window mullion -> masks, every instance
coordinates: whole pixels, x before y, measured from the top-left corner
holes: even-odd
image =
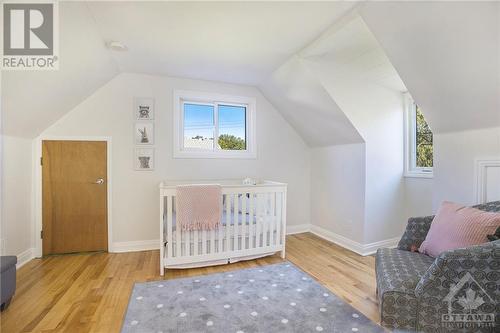
[[[417,107],[414,101],[412,104],[412,157],[412,169],[416,169],[417,167],[417,135],[418,135],[417,131],[418,127],[417,122]]]
[[[181,100],[181,105],[179,121],[180,124],[179,129],[179,142],[181,149],[181,150],[185,150],[185,141],[184,139],[185,135],[184,120],[185,114],[184,109],[185,101],[183,100]]]
[[[215,102],[217,103],[214,103],[214,151],[218,151],[220,150],[218,146],[219,128],[218,124],[219,112],[219,103]]]

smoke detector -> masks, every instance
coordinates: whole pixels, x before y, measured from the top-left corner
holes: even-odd
[[[128,49],[126,45],[118,41],[110,41],[106,43],[106,47],[111,50],[116,51],[127,51]]]

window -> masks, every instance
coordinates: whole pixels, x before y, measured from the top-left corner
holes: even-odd
[[[229,96],[207,93],[183,91],[175,91],[174,96],[174,157],[179,158],[255,158],[255,100],[247,97]]]
[[[405,124],[405,176],[410,177],[432,177],[433,167],[433,134],[423,115],[422,111],[409,95],[406,95],[406,101]]]

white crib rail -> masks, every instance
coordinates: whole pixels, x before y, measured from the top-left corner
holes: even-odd
[[[175,186],[160,185],[160,271],[163,276],[164,268],[183,268],[227,263],[275,253],[280,250],[283,258],[285,254],[286,215],[286,184],[267,182],[258,186],[228,185],[222,186],[223,208],[221,225],[215,230],[206,230],[184,231],[175,223],[175,206],[176,190]]]

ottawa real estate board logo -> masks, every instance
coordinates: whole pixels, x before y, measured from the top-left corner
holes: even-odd
[[[1,34],[2,42],[2,57],[0,66],[2,70],[57,70],[59,63],[58,44],[59,40],[58,13],[58,9],[57,2],[38,2],[34,3],[20,2],[3,2],[2,7],[3,34]]]

